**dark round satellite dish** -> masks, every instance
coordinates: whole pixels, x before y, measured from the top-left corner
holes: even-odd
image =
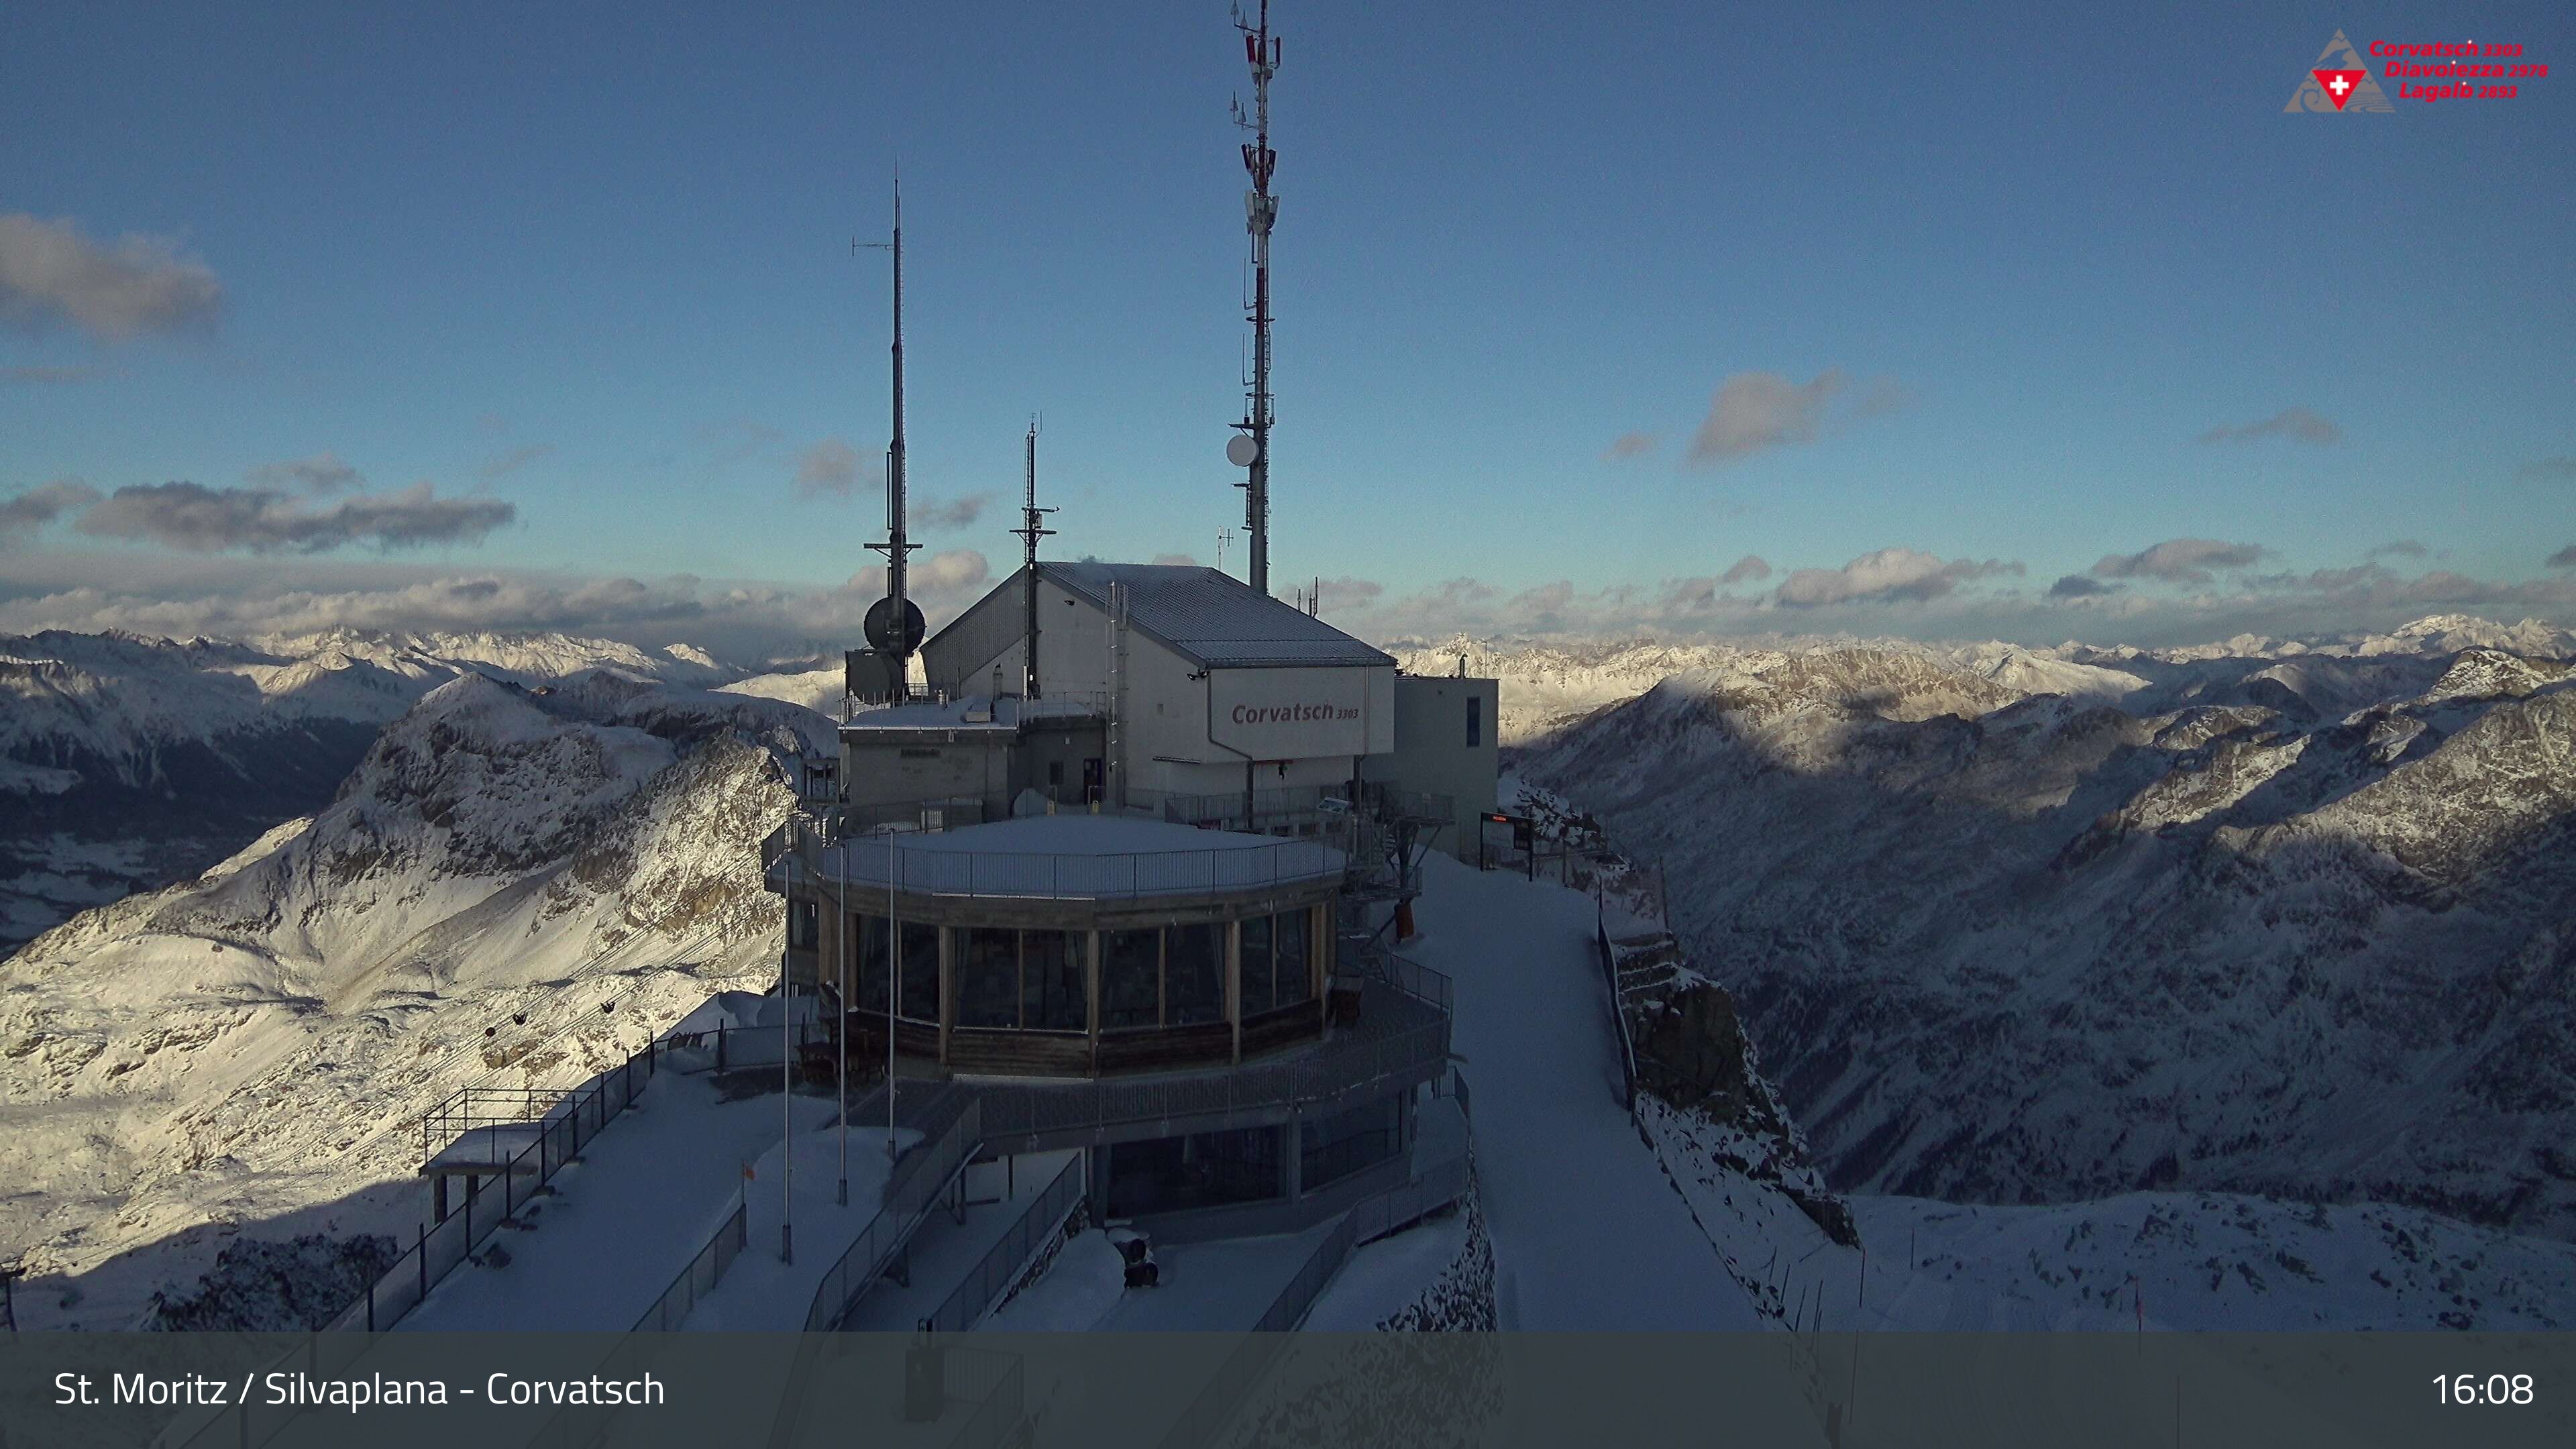
[[[891,597],[880,599],[870,606],[864,618],[864,634],[872,646],[882,653],[910,655],[918,650],[926,635],[926,619],[918,606],[908,599],[905,603],[905,636],[899,641],[895,639],[892,623]]]

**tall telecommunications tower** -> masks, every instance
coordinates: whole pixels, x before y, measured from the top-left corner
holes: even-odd
[[[887,556],[887,596],[868,610],[863,629],[871,645],[887,660],[890,703],[901,704],[908,699],[908,661],[926,635],[926,619],[908,597],[908,554],[921,546],[909,542],[905,522],[905,451],[902,304],[903,296],[899,177],[894,187],[891,241],[877,244],[853,242],[853,248],[890,249],[893,262],[893,335],[891,361],[892,438],[887,452],[887,542],[866,546]]]
[[[1039,601],[1037,578],[1038,539],[1056,532],[1042,526],[1043,516],[1058,510],[1038,507],[1036,503],[1036,465],[1039,422],[1033,417],[1026,436],[1026,484],[1022,528],[1014,530],[1024,541],[1025,664],[1024,689],[1027,699],[1040,698],[1038,655]]]
[[[1248,583],[1262,594],[1268,594],[1269,434],[1271,426],[1269,241],[1277,213],[1277,201],[1269,189],[1277,155],[1269,146],[1268,84],[1280,65],[1281,42],[1268,31],[1267,0],[1259,0],[1255,23],[1246,24],[1238,2],[1233,17],[1243,38],[1254,89],[1254,110],[1248,119],[1239,101],[1233,106],[1235,124],[1254,133],[1254,141],[1241,147],[1244,163],[1253,183],[1245,199],[1255,285],[1252,304],[1253,356],[1245,419],[1235,426],[1242,431],[1228,446],[1228,459],[1247,470],[1246,527],[1249,545]]]

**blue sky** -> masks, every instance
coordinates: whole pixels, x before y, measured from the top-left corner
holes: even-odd
[[[2377,627],[2445,607],[2576,624],[2576,573],[2547,561],[2576,538],[2576,73],[2526,82],[2516,100],[2400,102],[2394,115],[2282,115],[2326,40],[2512,40],[2557,72],[2576,66],[2576,22],[2564,6],[2142,9],[1353,4],[1282,0],[1274,565],[1280,584],[1325,576],[1328,611],[1366,633],[1806,631],[2162,641],[2226,630]],[[878,492],[800,489],[802,460],[835,439],[872,468],[887,437],[885,261],[848,244],[882,236],[896,157],[905,180],[912,479],[927,501],[998,504],[928,537],[950,607],[1011,566],[1022,427],[1044,411],[1043,481],[1069,555],[1214,557],[1241,505],[1221,450],[1240,405],[1243,178],[1225,108],[1244,71],[1222,4],[1056,8],[437,7],[402,17],[335,5],[173,15],[166,7],[16,6],[0,25],[0,627],[464,623],[839,641],[865,597]],[[68,254],[166,274],[131,319],[67,301]],[[276,526],[224,529],[113,496],[177,480]],[[2211,543],[2105,569],[2175,539]]]

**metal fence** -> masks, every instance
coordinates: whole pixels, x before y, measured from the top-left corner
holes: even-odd
[[[747,1205],[741,1203],[650,1308],[632,1326],[637,1333],[676,1330],[702,1298],[714,1288],[747,1245]]]
[[[1420,1177],[1362,1201],[1352,1209],[1348,1219],[1354,1227],[1354,1247],[1388,1235],[1462,1199],[1468,1186],[1467,1160],[1463,1154],[1436,1164]]]
[[[1638,1070],[1633,1040],[1624,1009],[1618,978],[1615,950],[1608,932],[1606,918],[1596,909],[1597,951],[1605,982],[1611,1023],[1618,1040],[1623,1077],[1623,1106],[1633,1115],[1636,1109]]]
[[[555,1172],[633,1101],[654,1073],[655,1057],[650,1045],[621,1064],[558,1096],[525,1146],[494,1170],[501,1187],[487,1192],[472,1184],[455,1211],[420,1233],[414,1246],[320,1332],[308,1336],[304,1346],[281,1357],[262,1372],[301,1370],[315,1378],[337,1375],[367,1352],[373,1341],[355,1330],[382,1330],[395,1324],[535,1195]],[[299,1405],[243,1404],[174,1426],[155,1442],[167,1449],[252,1449],[269,1441],[304,1409]]]
[[[1026,1268],[1049,1237],[1059,1231],[1084,1194],[1087,1154],[1076,1152],[1004,1235],[931,1314],[917,1321],[920,1331],[961,1332],[973,1327]]]
[[[1314,840],[1285,840],[1273,844],[1222,849],[1096,854],[885,848],[872,841],[852,842],[826,853],[821,847],[797,852],[818,877],[844,879],[853,890],[894,888],[919,895],[1089,900],[1232,892],[1340,878],[1348,862],[1344,851]]]
[[[944,1127],[925,1128],[925,1141],[897,1165],[888,1186],[884,1208],[822,1277],[803,1323],[807,1332],[836,1328],[883,1273],[940,1194],[957,1175],[981,1141],[980,1101],[970,1094],[945,1099],[934,1122],[945,1117]]]
[[[1249,1064],[1235,1069],[1131,1079],[1105,1078],[1059,1086],[994,1086],[979,1089],[985,1133],[994,1141],[1070,1131],[1288,1107],[1314,1107],[1377,1092],[1391,1079],[1428,1080],[1448,1062],[1451,1024],[1446,1016],[1435,1017],[1390,1034],[1332,1042],[1289,1061]]]
[[[1385,980],[1412,996],[1447,1013],[1453,1010],[1453,987],[1449,976],[1391,951],[1371,952],[1365,964],[1376,968]]]
[[[1012,1438],[1025,1413],[1025,1364],[1022,1356],[970,1348],[944,1347],[943,1381],[963,1385],[944,1394],[948,1400],[973,1403],[976,1407],[949,1442],[950,1449],[997,1449]]]
[[[469,1257],[504,1221],[511,1220],[608,1123],[625,1110],[655,1074],[659,1062],[655,1044],[650,1043],[623,1063],[563,1093],[538,1122],[532,1139],[492,1172],[499,1185],[493,1192],[481,1188],[482,1176],[470,1177],[460,1205],[420,1234],[415,1245],[328,1326],[333,1330],[379,1330],[392,1326],[420,1302],[441,1279]]]

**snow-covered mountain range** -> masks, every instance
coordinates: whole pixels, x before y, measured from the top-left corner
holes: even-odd
[[[533,685],[601,670],[623,678],[709,687],[742,674],[685,645],[654,654],[625,644],[560,635],[393,634],[344,629],[319,634],[243,641],[65,633],[0,637],[0,953],[83,908],[191,876],[249,844],[277,822],[320,810],[363,755],[378,730],[439,684],[469,674]]]
[[[791,806],[782,756],[828,745],[830,722],[798,706],[597,670],[537,689],[465,671],[430,689],[375,737],[335,798],[313,815],[283,824],[199,878],[92,910],[39,936],[0,967],[0,1236],[22,1255],[21,1323],[125,1326],[163,1284],[189,1282],[234,1235],[411,1233],[419,1114],[460,1085],[478,1079],[548,1081],[615,1058],[731,980],[774,961],[781,910],[759,887],[758,843]],[[44,1285],[78,1279],[60,1302]]]
[[[2358,633],[2310,640],[2241,636],[2210,644],[2160,649],[2104,648],[2073,643],[2037,650],[1999,642],[1941,645],[1899,639],[1787,636],[1714,642],[1668,642],[1649,639],[1573,642],[1455,637],[1442,641],[1396,640],[1386,646],[1406,671],[1425,674],[1465,673],[1502,680],[1498,737],[1508,747],[1560,729],[1601,707],[1636,697],[1667,678],[1697,670],[1741,670],[1781,659],[1855,651],[1920,659],[1950,674],[1980,674],[2016,696],[2046,693],[2116,699],[2147,686],[2149,674],[2168,674],[2171,666],[2251,660],[2422,658],[2478,647],[2543,658],[2576,656],[2576,634],[2535,619],[2508,626],[2462,614],[2426,617],[2387,634]]]
[[[1846,642],[1694,651],[1693,666],[1536,739],[1520,762],[1528,777],[1604,815],[1622,840],[1662,858],[1674,919],[1700,968],[1729,987],[1836,1188],[1972,1203],[2060,1203],[2144,1190],[2250,1192],[2321,1201],[2403,1203],[2530,1234],[2576,1236],[2576,841],[2576,641],[2550,626],[2446,618],[2327,645],[2247,641],[2187,650],[1932,648]],[[1556,651],[1514,651],[1496,664],[1555,690],[1617,672],[1619,655],[1585,664]]]
[[[2126,1311],[2186,1327],[2238,1322],[2244,1294],[2265,1323],[2562,1322],[2576,1205],[2576,639],[2548,625],[2437,618],[2382,636],[2151,650],[1826,640],[1581,645],[1456,642],[1399,649],[1410,669],[1499,675],[1512,764],[1663,864],[1671,918],[1693,969],[1727,990],[1787,1137],[1849,1204],[1875,1257],[1834,1247],[1806,1271],[1852,1275],[1890,1327],[2107,1324]],[[176,883],[124,896],[41,932],[0,965],[0,1234],[22,1265],[21,1323],[124,1327],[235,1245],[410,1235],[421,1111],[467,1081],[556,1081],[608,1062],[724,985],[757,986],[775,970],[780,911],[758,888],[757,842],[789,808],[784,757],[828,745],[838,669],[797,661],[759,673],[592,640],[339,635],[242,643],[51,635],[4,641],[0,846],[56,874],[82,850],[207,822]],[[1785,1240],[1824,1231],[1781,1173],[1752,1172],[1743,1131],[1676,1126],[1651,1140],[1730,1270],[1781,1314],[1819,1286],[1766,1277]]]

